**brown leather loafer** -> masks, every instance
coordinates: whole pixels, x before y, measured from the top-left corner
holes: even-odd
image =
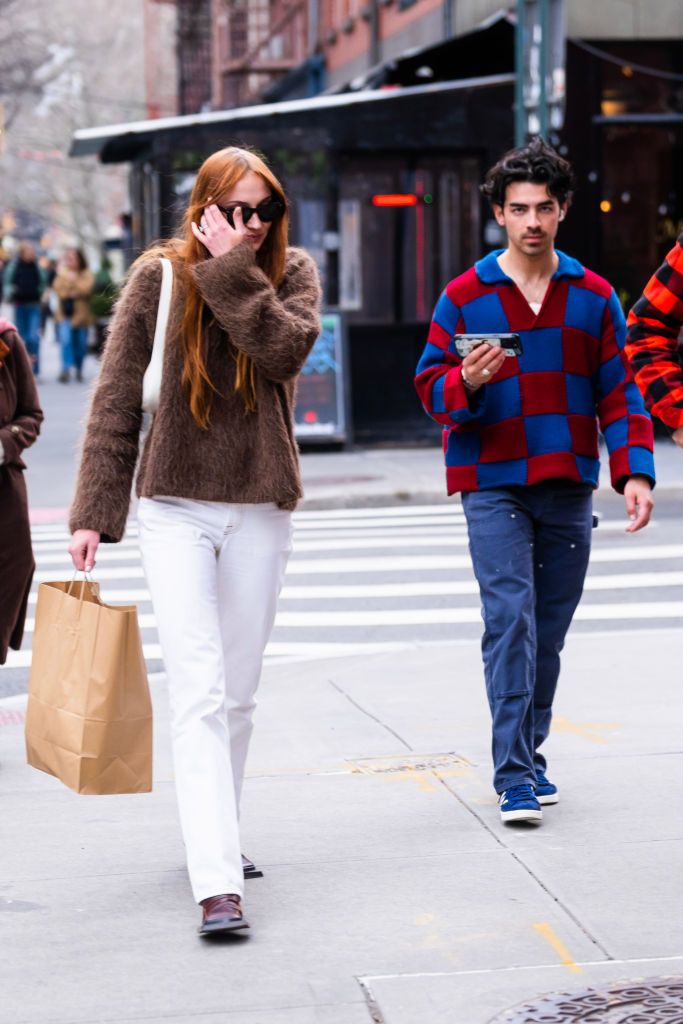
[[[249,928],[248,922],[244,919],[241,907],[241,901],[239,896],[234,894],[221,894],[201,901],[203,913],[202,923],[198,931],[200,935],[210,935],[230,932]]]

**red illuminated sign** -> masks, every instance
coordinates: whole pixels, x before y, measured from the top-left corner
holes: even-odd
[[[418,201],[417,195],[413,194],[380,194],[372,196],[372,202],[374,206],[381,207],[403,207],[416,206]]]

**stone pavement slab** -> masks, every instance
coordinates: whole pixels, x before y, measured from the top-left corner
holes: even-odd
[[[257,1009],[250,1011],[227,1009],[215,1013],[201,1014],[201,1024],[368,1024],[369,1019],[366,1001],[361,998],[357,1002],[328,1006],[319,1004],[314,1007],[307,1005],[294,1006],[281,1010]],[[194,1013],[184,1014],[173,1014],[157,1017],[144,1017],[144,1024],[195,1024],[198,1018]],[[115,1018],[115,1024],[140,1024],[140,1017]]]
[[[562,993],[577,994],[591,987],[603,989],[623,981],[683,974],[683,957],[666,959],[574,964],[570,970],[551,964],[542,964],[535,967],[388,977],[367,977],[362,979],[364,986],[373,999],[382,1020],[398,1024],[492,1024],[503,1011],[535,999],[542,993]],[[627,1019],[620,1015],[615,1021]]]

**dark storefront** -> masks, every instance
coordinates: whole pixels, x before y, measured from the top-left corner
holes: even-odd
[[[577,40],[568,45],[568,108],[563,138],[577,172],[578,187],[574,208],[567,222],[563,240],[578,256],[612,281],[626,309],[638,298],[647,280],[683,229],[683,44],[679,41],[586,44]]]
[[[348,334],[350,409],[353,439],[379,441],[432,439],[437,431],[419,408],[412,386],[413,370],[424,341],[431,310],[442,286],[500,240],[497,230],[477,190],[484,170],[512,141],[514,28],[503,17],[484,30],[416,53],[374,71],[361,92],[77,133],[73,154],[96,152],[104,162],[130,161],[134,240],[138,247],[173,231],[199,163],[212,151],[233,142],[253,145],[263,150],[284,182],[292,203],[292,241],[309,249],[318,261],[324,282],[326,311],[341,313]],[[641,63],[674,75],[682,68],[680,43],[601,44],[598,52],[585,43],[568,43],[568,99],[565,129],[557,142],[575,164],[579,186],[559,243],[613,282],[625,305],[633,301],[681,228],[683,205],[680,185],[683,82],[640,72]],[[375,206],[373,196],[405,192],[417,196],[415,205],[403,208]],[[453,82],[453,67],[462,78]]]

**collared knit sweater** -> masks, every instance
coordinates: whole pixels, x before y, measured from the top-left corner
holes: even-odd
[[[205,338],[205,363],[215,388],[209,428],[202,431],[194,421],[181,385],[182,361],[179,340],[185,290],[181,273],[175,270],[158,409],[145,440],[135,489],[139,496],[163,495],[232,503],[275,503],[283,509],[293,509],[302,493],[297,451],[292,422],[297,377],[319,332],[320,285],[314,261],[302,249],[288,248],[285,276],[277,291],[257,264],[251,245],[242,242],[228,253],[196,264],[190,272],[212,316]],[[143,377],[151,356],[161,282],[161,265],[157,259],[141,264],[130,279],[116,307],[87,424],[75,498],[70,512],[70,529],[98,530],[103,541],[120,541],[125,528],[142,424],[141,402]],[[256,368],[256,412],[246,413],[241,395],[234,391],[236,350],[246,352]]]
[[[598,422],[609,452],[612,486],[621,493],[630,475],[644,475],[654,483],[652,424],[624,354],[625,320],[615,292],[606,281],[563,253],[537,316],[520,291],[500,266],[494,251],[446,287],[436,306],[427,343],[417,369],[416,386],[426,411],[444,427],[444,446],[448,493],[537,483],[549,479],[565,479],[597,487],[599,471]],[[524,349],[521,357],[508,357],[493,381],[470,396],[463,385],[460,359],[452,340],[456,333],[518,332]]]

